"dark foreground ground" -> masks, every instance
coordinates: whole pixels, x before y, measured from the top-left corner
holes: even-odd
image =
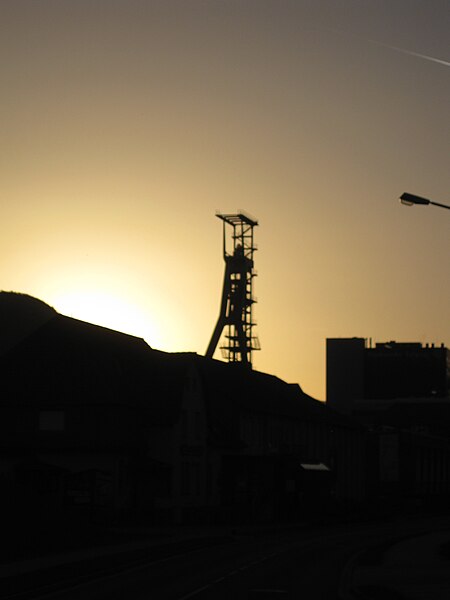
[[[0,567],[0,597],[18,600],[27,598],[86,599],[186,600],[190,598],[201,600],[211,599],[294,598],[305,600],[348,598],[406,598],[382,581],[375,574],[383,567],[385,554],[391,553],[394,542],[411,539],[429,531],[445,531],[450,528],[450,516],[423,516],[399,517],[363,523],[302,523],[265,526],[165,528],[92,531],[90,544],[80,535],[78,539],[67,540],[66,547],[56,551],[41,552],[20,560],[9,557]],[[448,541],[441,540],[442,556],[448,551]]]

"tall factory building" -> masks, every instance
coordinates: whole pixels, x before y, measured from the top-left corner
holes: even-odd
[[[443,344],[439,346],[417,343],[400,343],[394,341],[372,344],[363,338],[329,338],[326,343],[327,379],[327,403],[341,412],[352,413],[357,408],[375,408],[388,405],[397,400],[436,401],[448,399],[450,374],[450,352]]]

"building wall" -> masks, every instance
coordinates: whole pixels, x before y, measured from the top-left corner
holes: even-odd
[[[173,476],[173,497],[174,517],[176,522],[199,520],[200,507],[204,509],[208,505],[207,494],[207,480],[209,471],[207,439],[207,416],[201,379],[195,366],[192,362],[188,367],[183,389],[179,419],[174,428],[174,442],[172,450]]]
[[[353,403],[364,396],[364,364],[365,342],[364,338],[330,338],[326,340],[326,401],[329,406],[343,413],[348,414],[352,412]]]
[[[326,363],[327,383],[327,404],[336,409],[347,414],[351,413],[356,402],[368,400],[384,400],[404,398],[448,398],[449,366],[449,351],[446,347],[423,346],[419,343],[400,343],[394,342],[378,343],[373,347],[367,347],[364,338],[340,338],[338,339],[327,339]]]
[[[440,398],[448,396],[447,379],[447,351],[446,347],[423,346],[419,343],[402,343],[391,342],[376,344],[375,348],[366,348],[364,354],[364,393],[363,398],[370,399],[423,398]]]
[[[7,402],[0,406],[0,443],[10,448],[21,448],[32,447],[47,448],[58,447],[95,448],[133,446],[142,444],[144,431],[143,422],[139,417],[139,409],[123,404],[67,403],[62,396],[59,403],[34,399],[25,401],[21,398],[9,397]]]
[[[316,422],[305,419],[282,416],[243,412],[240,416],[240,432],[245,445],[244,456],[263,457],[295,457],[299,466],[301,462],[324,463],[330,470],[330,476],[333,480],[333,494],[338,502],[361,502],[366,495],[365,474],[366,467],[365,432],[360,428],[350,428],[337,425],[332,426],[325,420]],[[282,487],[287,483],[281,482]]]

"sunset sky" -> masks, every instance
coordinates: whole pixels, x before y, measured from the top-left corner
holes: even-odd
[[[244,210],[258,219],[255,292],[258,301],[255,312],[262,349],[254,358],[255,368],[300,384],[306,393],[325,400],[325,338],[330,337],[371,337],[375,341],[414,341],[450,344],[450,211],[434,207],[404,207],[396,200],[404,190],[450,205],[450,12],[448,0],[0,0],[1,159],[0,289],[27,293],[40,298],[64,314],[144,337],[154,349],[205,352],[218,315],[223,274],[221,223],[214,213]]]

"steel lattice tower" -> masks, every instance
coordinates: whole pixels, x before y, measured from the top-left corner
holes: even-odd
[[[252,307],[255,302],[252,289],[253,280],[256,275],[253,268],[254,264],[253,256],[256,249],[254,242],[254,227],[258,225],[257,221],[241,213],[232,215],[228,214],[216,214],[223,222],[223,253],[225,264],[225,269],[220,312],[218,320],[205,355],[212,358],[225,327],[224,344],[220,346],[224,358],[231,362],[239,362],[246,366],[252,367],[252,351],[260,349],[258,338],[253,335],[253,328],[255,324],[252,317]],[[227,231],[230,232],[230,227],[232,247],[230,251],[227,250]]]

